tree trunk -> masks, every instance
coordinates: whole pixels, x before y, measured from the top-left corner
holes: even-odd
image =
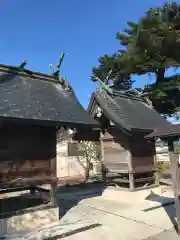
[[[156,73],[156,83],[163,82],[164,81],[165,69],[164,67],[160,68],[159,68]]]
[[[89,169],[88,167],[85,171],[85,182],[87,182],[89,178]]]
[[[85,175],[85,181],[87,182],[89,178],[90,166],[90,159],[89,161],[88,157],[86,153],[86,162]]]
[[[104,165],[103,163],[102,165],[102,169],[101,170],[102,174],[102,178],[103,182],[106,182],[107,178],[107,170],[105,166]]]

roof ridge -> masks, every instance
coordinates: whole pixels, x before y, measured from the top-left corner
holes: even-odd
[[[126,98],[130,98],[136,100],[143,101],[143,98],[137,95],[136,95],[129,93],[124,93],[116,90],[112,91],[115,93],[112,95],[118,95]]]
[[[144,98],[143,98],[139,96],[134,95],[129,93],[124,93],[117,90],[115,90],[111,88],[113,90],[112,95],[113,96],[119,96],[130,99],[139,101],[146,104],[147,105],[148,105]],[[105,91],[107,95],[111,95],[106,91]],[[99,92],[99,89],[96,90]],[[112,98],[111,96],[112,100],[115,100]]]
[[[106,98],[106,99],[111,101],[119,110],[120,108],[120,107],[114,99],[110,96],[109,92],[108,92],[104,89],[97,89],[97,90],[101,95],[102,96]]]
[[[0,64],[0,71],[9,72],[15,72],[20,75],[23,75],[27,76],[31,75],[31,77],[38,78],[42,78],[42,79],[46,78],[50,80],[57,81],[58,83],[58,79],[52,75],[45,73],[44,73],[33,71],[29,69],[22,69],[16,66],[8,65],[4,64]]]
[[[119,96],[130,99],[131,100],[136,100],[144,104],[148,107],[153,107],[151,103],[149,103],[150,99],[149,98],[136,95],[129,93],[124,93],[116,90],[114,91],[115,95],[114,93],[115,96]]]
[[[33,71],[28,69],[23,69],[19,68],[19,67],[2,64],[0,64],[0,72],[9,74],[14,74],[14,76],[17,75],[21,77],[26,77],[43,81],[51,82],[52,83],[61,85],[64,89],[69,90],[73,92],[74,92],[73,88],[67,80],[61,76],[56,77],[52,75]],[[0,82],[1,84],[1,80],[0,78]]]

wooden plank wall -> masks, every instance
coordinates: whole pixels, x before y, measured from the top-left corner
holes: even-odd
[[[155,157],[155,145],[153,141],[149,141],[145,139],[143,133],[137,133],[130,136],[126,135],[113,127],[107,130],[109,131],[102,136],[104,152],[104,162],[108,169],[113,171],[116,170],[116,172],[123,173],[135,172],[139,173],[144,172],[151,172],[155,169],[154,165]]]
[[[45,127],[47,128],[29,126],[4,124],[0,129],[0,189],[5,185],[17,185],[25,184],[25,179],[33,181],[42,179],[50,178],[54,173],[55,169],[53,165],[53,159],[56,158],[56,129],[52,128]],[[18,181],[19,178],[22,181]]]
[[[128,152],[118,143],[116,143],[112,140],[108,140],[110,141],[104,141],[104,163],[106,167],[113,171],[116,170],[120,171],[119,172],[123,171],[123,172],[128,170]]]
[[[124,138],[122,142],[119,135],[118,139],[116,138],[113,133],[109,131],[110,132],[106,132],[102,137],[103,144],[103,148],[104,154],[103,152],[104,158],[103,156],[104,160],[103,161],[105,166],[108,170],[113,172],[115,171],[120,173],[123,172],[123,173],[128,172],[129,153],[129,152],[125,147],[123,143],[124,143],[125,139]]]
[[[132,157],[132,167],[134,172],[149,172],[153,170],[154,170],[154,166],[155,156],[156,155],[155,150],[155,143],[152,141],[148,141],[146,138],[145,140],[143,135],[141,136],[136,135],[136,136],[133,137],[130,142],[130,149]]]

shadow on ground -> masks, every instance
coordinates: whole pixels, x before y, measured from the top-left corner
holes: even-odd
[[[14,215],[22,214],[23,212],[32,212],[34,207],[34,210],[36,210],[36,207],[43,206],[48,203],[48,201],[44,199],[39,195],[33,196],[30,194],[23,194],[23,195],[6,198],[0,199],[0,219],[1,219],[13,216]],[[29,211],[28,210],[29,208]]]
[[[52,237],[48,237],[43,239],[44,240],[56,240],[61,239],[66,237],[71,236],[78,233],[82,232],[98,227],[102,226],[102,225],[98,223],[96,224],[92,224],[88,226],[82,227],[75,230],[70,231],[62,234],[56,235]]]
[[[100,183],[87,183],[85,184],[81,184],[77,186],[70,186],[60,187],[57,192],[58,198],[57,196],[58,201],[59,211],[59,219],[61,219],[69,210],[77,205],[82,200],[87,199],[93,197],[101,196],[106,187],[104,184]]]
[[[3,236],[5,229],[7,229],[7,224],[4,220],[12,216],[35,212],[38,210],[43,210],[47,209],[52,208],[52,205],[48,202],[47,198],[44,199],[41,194],[36,193],[35,195],[28,193],[18,196],[14,196],[7,198],[0,199],[0,239],[2,239],[1,236]],[[59,220],[72,208],[76,206],[81,200],[97,196],[101,196],[105,188],[104,184],[91,183],[86,184],[81,184],[74,186],[69,186],[59,187],[57,190],[57,196],[59,215]],[[74,230],[71,230],[67,232],[47,239],[50,239],[54,240],[63,238],[81,232],[94,228],[101,226],[101,224],[89,224],[88,226],[78,227]]]
[[[153,207],[143,210],[145,212],[151,211],[157,209],[161,207],[163,207],[167,215],[171,221],[173,226],[177,233],[177,226],[176,215],[176,211],[174,202],[174,198],[167,197],[158,195],[159,194],[154,194],[153,196],[148,198],[148,200],[153,201],[151,202],[156,202],[162,204],[159,206]]]
[[[101,184],[93,183],[88,183],[84,184],[80,184],[73,186],[67,186],[59,187],[57,190],[57,194],[59,213],[59,218],[62,218],[70,209],[78,204],[81,200],[97,196],[101,196],[105,188],[105,185],[100,183]],[[8,198],[4,198],[0,199],[0,219],[2,219],[6,217],[10,217],[14,215],[16,215],[27,212],[32,212],[40,207],[40,206],[45,207],[49,202],[48,198],[43,198],[41,194],[35,193],[37,194],[33,195],[29,193],[26,193],[19,196],[13,196]],[[49,206],[51,206],[52,207],[53,206],[49,204]]]

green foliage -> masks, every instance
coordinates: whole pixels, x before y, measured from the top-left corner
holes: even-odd
[[[178,117],[178,113],[180,109],[179,107],[180,105],[180,89],[179,91],[180,83],[180,77],[179,75],[175,75],[173,76],[164,78],[164,81],[157,82],[153,84],[149,85],[148,85],[144,88],[144,92],[147,92],[150,99],[153,103],[154,107],[161,113],[166,116],[170,116],[174,115],[177,119]]]
[[[122,71],[123,67],[122,69],[120,58],[121,58],[119,53],[108,56],[109,55],[105,55],[99,58],[99,66],[96,68],[94,68],[92,69],[93,75],[91,78],[92,81],[97,81],[96,77],[97,79],[98,77],[101,81],[105,81],[106,77],[107,77],[110,70],[111,70],[110,78],[109,79],[119,83],[120,84],[122,84],[122,88],[128,89],[129,88],[132,86],[133,82],[129,74],[126,73]]]
[[[79,155],[77,158],[77,159],[80,165],[84,168],[85,172],[85,180],[86,182],[89,178],[91,168],[95,162],[100,160],[99,157],[99,150],[95,142],[85,141],[80,141],[79,143],[81,147],[84,151],[85,152],[85,156],[80,157]]]
[[[155,167],[157,171],[157,172],[164,173],[170,172],[170,163],[168,162],[156,162]]]
[[[179,110],[180,102],[180,79],[179,75],[165,77],[166,71],[170,68],[174,67],[178,68],[180,63],[180,4],[174,2],[170,4],[165,4],[159,8],[150,8],[137,23],[131,22],[127,22],[127,27],[123,33],[117,33],[116,37],[119,42],[122,49],[119,50],[114,54],[110,56],[106,55],[99,58],[99,66],[93,69],[93,81],[97,75],[101,80],[105,79],[109,70],[112,70],[111,80],[121,83],[125,83],[126,88],[131,87],[133,83],[131,79],[132,74],[142,75],[147,73],[151,73],[155,75],[156,79],[155,83],[147,86],[143,91],[147,93],[155,108],[162,114],[170,116],[174,115]]]
[[[140,19],[139,24],[139,29],[136,41],[135,43],[138,51],[145,51],[143,56],[145,59],[145,63],[149,63],[147,64],[154,67],[153,68],[149,67],[148,72],[155,72],[156,74],[158,69],[163,68],[167,69],[170,67],[174,67],[179,66],[180,58],[180,26],[179,22],[180,18],[180,5],[175,3],[172,4],[166,4],[161,8],[150,9],[145,15],[144,17]],[[141,67],[143,68],[143,64]]]

